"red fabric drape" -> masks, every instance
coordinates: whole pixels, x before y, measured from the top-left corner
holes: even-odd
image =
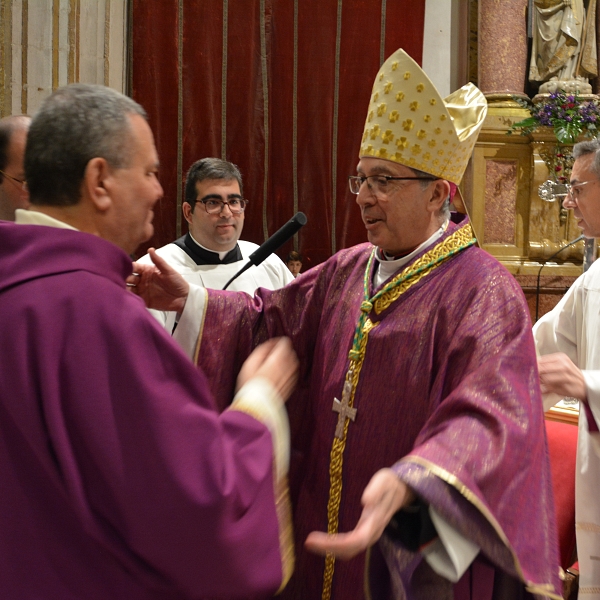
[[[148,111],[161,162],[161,180],[165,193],[155,213],[155,235],[147,245],[161,246],[178,237],[178,191],[190,165],[200,157],[217,156],[238,164],[244,177],[244,196],[250,200],[242,238],[261,243],[297,211],[301,210],[308,215],[308,224],[299,234],[294,244],[306,258],[305,267],[320,263],[338,249],[366,240],[359,213],[347,186],[347,176],[354,173],[372,82],[382,60],[401,46],[420,63],[421,59],[425,0],[326,0],[213,0],[209,2],[186,0],[163,0],[159,2],[133,1],[132,71],[132,94]],[[282,257],[294,246],[291,242],[279,252]]]

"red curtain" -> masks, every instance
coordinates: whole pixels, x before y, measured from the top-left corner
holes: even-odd
[[[218,156],[239,165],[244,179],[244,195],[249,201],[242,239],[262,243],[298,210],[304,211],[309,222],[280,253],[282,257],[293,248],[305,255],[305,268],[323,261],[339,249],[364,241],[366,237],[357,207],[347,185],[347,176],[355,173],[360,142],[373,79],[383,59],[401,46],[417,61],[421,61],[425,0],[210,0],[164,0],[158,1],[132,0],[132,96],[147,109],[161,161],[160,177],[165,193],[155,212],[155,237],[138,252],[151,245],[162,246],[186,231],[180,209],[185,172],[197,158]]]

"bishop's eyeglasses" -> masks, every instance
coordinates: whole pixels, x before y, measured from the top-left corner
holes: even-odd
[[[235,215],[243,213],[249,201],[240,197],[231,197],[230,199],[226,200],[220,197],[207,197],[196,201],[203,203],[205,209],[208,214],[220,214],[223,210],[225,206],[228,206],[231,213]]]
[[[383,175],[372,175],[370,176],[349,176],[348,178],[350,191],[355,195],[359,194],[360,189],[363,183],[367,182],[369,189],[374,192],[382,195],[386,195],[392,190],[392,186],[388,185],[390,181],[410,180],[408,181],[417,180],[435,181],[438,178],[432,177],[420,177],[416,176],[410,177],[402,177]]]

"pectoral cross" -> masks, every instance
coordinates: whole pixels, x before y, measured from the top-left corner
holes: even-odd
[[[344,427],[347,418],[354,422],[356,417],[357,409],[349,406],[350,398],[352,389],[352,385],[350,381],[345,381],[343,391],[341,403],[337,398],[334,398],[332,409],[335,412],[339,413],[338,419],[335,432],[335,436],[339,439],[343,439]]]

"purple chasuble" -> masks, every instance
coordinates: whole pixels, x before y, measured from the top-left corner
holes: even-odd
[[[261,422],[235,409],[218,415],[204,375],[189,361],[136,297],[125,289],[125,278],[131,271],[131,259],[117,247],[97,237],[71,230],[0,222],[0,230],[0,518],[0,597],[8,599],[81,600],[176,600],[275,593],[282,580],[280,534],[274,490],[273,451],[270,433]]]
[[[535,355],[528,310],[522,292],[512,276],[492,256],[472,246],[437,267],[378,314],[368,315],[377,326],[370,332],[355,397],[356,419],[349,424],[344,456],[339,531],[353,530],[361,513],[361,492],[378,469],[389,466],[451,525],[482,548],[476,562],[490,567],[472,571],[487,580],[502,572],[541,598],[548,592],[558,598],[560,587],[553,500]],[[297,558],[296,571],[281,598],[298,600],[321,599],[324,559],[305,552],[302,544],[311,530],[328,531],[329,459],[339,414],[332,411],[333,398],[341,399],[349,362],[348,357],[363,298],[363,276],[373,246],[364,244],[340,252],[278,291],[259,290],[254,297],[211,290],[200,341],[199,361],[222,408],[228,400],[241,362],[255,344],[271,336],[290,335],[301,364],[299,391],[288,401],[292,430],[292,463],[291,478]],[[420,553],[413,554],[384,537],[371,554],[370,572],[365,578],[365,556],[335,563],[332,599],[397,598],[426,600],[453,599],[453,585],[433,571]],[[486,581],[475,581],[473,597],[487,585]],[[458,230],[452,223],[440,242]],[[455,597],[464,598],[465,585]]]

